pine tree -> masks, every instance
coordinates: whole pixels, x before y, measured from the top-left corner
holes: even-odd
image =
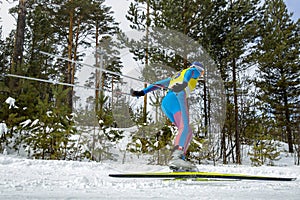
[[[137,59],[141,61],[145,64],[145,69],[149,64],[149,33],[149,29],[151,26],[152,22],[151,17],[153,13],[151,13],[150,8],[155,2],[151,0],[135,0],[135,1],[131,3],[129,8],[128,15],[126,15],[126,17],[132,24],[129,26],[133,29],[146,31],[145,32],[145,42],[146,44],[140,49],[141,50],[132,48],[131,51],[133,51],[136,58]],[[143,115],[143,123],[147,123],[147,95],[144,96]],[[146,89],[147,85],[145,82],[144,86]],[[156,11],[154,8],[154,14]]]
[[[300,71],[299,66],[299,53],[300,37],[299,35],[300,21],[294,22],[291,19],[291,15],[289,15],[286,6],[282,0],[275,0],[273,1],[266,1],[264,5],[265,9],[265,13],[262,17],[262,23],[259,29],[261,36],[257,43],[256,57],[258,65],[258,73],[259,77],[255,80],[255,84],[259,89],[258,99],[262,102],[262,106],[260,109],[264,112],[269,114],[271,119],[275,119],[277,123],[276,126],[281,128],[281,134],[288,143],[289,147],[289,152],[293,152],[293,146],[294,140],[293,131],[295,134],[298,130],[293,130],[292,121],[293,116],[297,115],[296,107],[295,105],[299,104]]]
[[[115,87],[123,84],[121,77],[111,73],[104,73],[100,70],[96,70],[94,74],[95,78],[95,86],[101,90],[95,93],[95,110],[97,114],[99,119],[103,119],[102,114],[104,114],[103,109],[104,111],[104,102],[101,103],[101,99],[107,98],[107,104],[110,104],[112,109],[114,105],[113,99],[117,92],[116,91]],[[103,69],[119,74],[122,74],[121,69],[123,66],[120,60],[120,53],[118,49],[117,50],[119,44],[110,37],[105,37],[99,42],[98,46],[102,48],[98,48],[96,55],[100,57],[100,61],[98,62],[96,57],[96,65],[100,67],[101,65]]]

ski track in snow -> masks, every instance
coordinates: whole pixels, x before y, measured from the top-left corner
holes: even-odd
[[[229,173],[239,173],[251,175],[277,176],[288,177],[296,177],[297,181],[287,182],[263,181],[212,181],[208,182],[194,181],[166,181],[155,179],[126,179],[109,177],[108,174],[113,173],[152,171],[169,171],[167,166],[147,165],[142,163],[122,164],[114,162],[106,162],[102,163],[90,162],[65,161],[43,160],[33,160],[4,155],[0,155],[0,199],[63,199],[109,199],[113,200],[118,199],[186,199],[256,199],[299,199],[300,193],[300,166],[263,167],[237,166],[221,166],[199,165],[198,168],[202,171],[209,171]]]

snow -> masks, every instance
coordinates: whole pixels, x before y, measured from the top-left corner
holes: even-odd
[[[30,121],[32,120],[29,119],[25,120],[25,121],[20,123],[20,124],[23,128],[30,124],[32,122]]]
[[[9,104],[9,109],[14,108],[19,108],[15,105],[15,101],[16,101],[14,98],[10,97],[8,97],[5,102],[5,103]]]
[[[0,137],[2,137],[2,135],[7,133],[8,131],[8,129],[5,123],[3,122],[1,122],[0,125]]]
[[[286,152],[286,143],[281,145],[282,151],[280,160],[275,162],[275,166],[271,166],[251,167],[250,163],[248,158],[244,160],[243,165],[223,165],[219,164],[215,166],[211,165],[208,161],[206,165],[197,165],[200,171],[254,175],[281,177],[293,177],[298,179],[296,181],[288,182],[262,181],[231,181],[227,180],[217,181],[179,181],[177,180],[169,181],[157,179],[138,179],[114,178],[107,176],[112,173],[153,172],[165,172],[169,171],[168,166],[147,165],[149,157],[142,155],[135,155],[126,151],[127,146],[130,141],[130,132],[137,131],[138,127],[134,126],[129,128],[123,129],[125,137],[114,144],[114,151],[111,152],[119,155],[119,159],[112,161],[95,162],[81,161],[35,160],[14,155],[4,147],[3,152],[0,156],[0,200],[5,199],[21,200],[26,199],[126,199],[164,199],[168,200],[181,199],[232,199],[236,200],[243,199],[290,199],[299,199],[300,193],[300,166],[294,165],[294,157]],[[20,124],[24,127],[37,125],[40,121],[37,119],[33,121],[27,120]],[[0,124],[0,137],[8,132],[5,121]],[[10,107],[14,107],[15,100],[9,97],[6,102]],[[249,148],[245,146],[243,155],[246,156]],[[49,111],[47,115],[51,116],[53,114]],[[142,141],[138,140],[135,142],[139,143]]]
[[[137,160],[131,163],[122,164],[118,162],[109,161],[101,163],[97,162],[64,161],[48,160],[36,160],[26,159],[10,155],[0,155],[0,199],[108,199],[193,199],[295,199],[299,199],[300,193],[300,167],[295,165],[270,167],[271,166],[254,167],[241,165],[241,166],[230,165],[224,166],[199,165],[198,168],[202,171],[208,171],[234,173],[239,173],[253,175],[278,176],[285,177],[296,177],[297,181],[287,182],[259,181],[213,181],[209,182],[183,181],[167,181],[155,179],[126,179],[109,177],[108,174],[113,173],[152,171],[169,171],[166,166],[148,165],[142,160]]]

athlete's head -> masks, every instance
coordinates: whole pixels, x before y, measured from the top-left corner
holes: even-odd
[[[201,75],[202,77],[204,74],[204,69],[203,65],[199,62],[195,61],[196,62],[193,62],[190,66],[192,69],[193,67],[197,69]]]

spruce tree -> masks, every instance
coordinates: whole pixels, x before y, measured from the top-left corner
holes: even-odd
[[[276,0],[272,1],[266,1],[264,5],[265,11],[264,15],[262,17],[262,23],[259,30],[261,35],[260,39],[257,42],[257,50],[255,53],[258,66],[258,76],[255,82],[256,87],[259,88],[259,93],[257,97],[262,103],[260,110],[266,113],[270,116],[270,120],[275,119],[277,123],[276,126],[281,129],[279,134],[283,136],[283,140],[288,142],[289,152],[293,152],[294,135],[298,131],[292,127],[292,118],[298,114],[296,108],[299,104],[300,70],[299,66],[300,38],[299,34],[300,26],[300,21],[295,22],[291,20],[291,14],[288,13],[286,6],[282,0]]]

